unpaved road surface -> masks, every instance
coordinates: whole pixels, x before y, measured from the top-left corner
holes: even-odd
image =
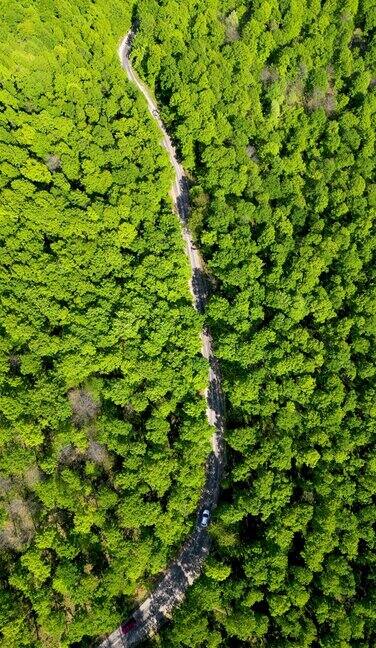
[[[133,627],[125,635],[120,626],[101,643],[99,648],[115,648],[136,646],[148,637],[156,633],[166,619],[170,618],[174,607],[183,599],[186,590],[200,574],[203,562],[209,551],[210,539],[207,530],[200,525],[202,511],[207,508],[211,513],[218,502],[219,486],[224,460],[224,404],[221,387],[221,380],[218,363],[213,354],[212,341],[209,329],[205,327],[201,334],[202,342],[202,355],[208,360],[209,370],[208,385],[205,395],[207,403],[207,416],[209,423],[213,426],[212,449],[206,464],[206,479],[198,511],[195,529],[155,589],[133,613],[131,618]],[[175,149],[161,119],[155,102],[148,89],[135,72],[129,59],[130,50],[134,34],[131,29],[121,42],[118,51],[121,64],[129,79],[145,97],[148,107],[162,134],[162,144],[168,153],[170,161],[175,171],[175,176],[171,191],[174,210],[179,218],[183,237],[191,269],[190,289],[194,306],[200,312],[204,311],[207,299],[207,285],[202,258],[192,239],[188,226],[189,202],[188,188],[184,171],[177,158]]]

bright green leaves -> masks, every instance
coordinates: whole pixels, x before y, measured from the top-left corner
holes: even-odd
[[[191,528],[204,479],[204,463],[211,445],[202,392],[207,383],[208,364],[200,356],[201,317],[193,310],[189,288],[189,267],[184,253],[179,224],[170,204],[171,169],[145,105],[125,79],[116,52],[119,38],[129,25],[131,8],[113,0],[98,0],[94,9],[82,1],[72,5],[43,0],[43,9],[22,1],[15,7],[4,6],[5,17],[0,56],[2,74],[0,139],[2,203],[0,218],[1,384],[0,411],[0,542],[4,551],[3,574],[14,599],[3,620],[1,608],[0,634],[7,646],[33,648],[38,643],[67,647],[113,629],[145,584],[147,574],[159,574]]]
[[[161,512],[159,504],[144,501],[137,495],[129,495],[121,505],[119,509],[121,524],[122,528],[136,529],[142,526],[150,526],[155,525]]]
[[[49,183],[51,180],[51,174],[45,164],[42,163],[35,160],[29,159],[26,163],[21,169],[22,174],[31,181],[39,183]]]
[[[49,576],[51,571],[51,567],[42,560],[39,554],[35,551],[30,550],[24,554],[21,559],[21,564],[28,569],[28,570],[32,575],[36,586],[39,587],[42,583],[46,581]]]
[[[211,559],[206,562],[205,567],[205,573],[207,576],[215,581],[222,581],[227,579],[231,573],[231,567],[228,565],[217,563]]]
[[[101,173],[93,172],[83,178],[83,180],[86,190],[89,195],[97,193],[100,194],[105,194],[111,186],[113,181],[112,176],[110,172],[105,170]]]
[[[131,247],[132,242],[133,242],[137,235],[137,231],[135,227],[130,223],[122,223],[119,229],[119,243],[121,247],[127,248]]]
[[[227,415],[230,468],[226,479],[224,501],[218,509],[223,534],[213,528],[215,560],[231,565],[237,578],[227,587],[231,577],[217,583],[218,599],[197,619],[197,599],[183,608],[188,620],[178,619],[178,630],[167,633],[167,646],[209,645],[209,639],[197,636],[188,626],[211,623],[207,636],[220,631],[224,647],[235,641],[258,643],[257,637],[270,646],[367,645],[373,640],[373,620],[368,608],[374,604],[369,572],[374,542],[371,529],[372,455],[374,416],[372,380],[374,376],[373,323],[375,314],[373,253],[374,249],[374,85],[373,12],[369,2],[330,3],[278,2],[254,2],[252,8],[215,1],[203,4],[186,4],[191,26],[181,23],[185,46],[176,57],[161,15],[173,6],[167,2],[162,8],[140,2],[140,29],[135,42],[135,55],[141,71],[148,69],[166,120],[178,140],[184,164],[194,172],[192,224],[213,278],[214,293],[207,308],[228,402]],[[245,587],[261,589],[260,598],[250,599],[251,615],[244,615]],[[155,68],[148,60],[157,41],[158,62]],[[261,600],[265,617],[252,624]]]
[[[242,641],[248,641],[255,637],[263,637],[267,630],[268,625],[268,621],[266,616],[258,614],[256,615],[250,611],[244,612],[235,612],[223,619],[223,624],[227,632],[231,637],[235,637]]]

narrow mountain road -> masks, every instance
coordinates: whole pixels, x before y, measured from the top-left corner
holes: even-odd
[[[184,597],[185,591],[199,576],[203,562],[209,551],[210,539],[207,529],[201,525],[201,517],[203,510],[207,509],[211,513],[217,504],[220,480],[224,462],[224,402],[221,387],[221,378],[218,363],[213,353],[212,338],[209,330],[206,326],[201,334],[202,342],[202,354],[208,361],[209,369],[208,386],[205,393],[208,421],[213,426],[212,449],[206,464],[206,480],[197,514],[196,526],[191,535],[155,589],[133,613],[131,618],[126,621],[103,641],[98,648],[115,648],[136,646],[148,637],[156,633],[166,619],[171,617],[173,609]],[[190,288],[194,306],[200,314],[204,311],[208,294],[207,285],[202,258],[194,243],[188,227],[189,201],[188,188],[184,171],[177,159],[175,149],[161,119],[155,102],[148,89],[135,72],[129,58],[134,33],[131,29],[121,42],[118,51],[121,64],[129,79],[145,97],[150,112],[158,125],[163,137],[162,143],[168,154],[171,163],[175,171],[175,177],[171,190],[171,195],[175,212],[179,218],[191,270]]]

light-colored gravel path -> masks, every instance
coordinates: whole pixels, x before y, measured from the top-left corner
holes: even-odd
[[[120,626],[101,643],[99,648],[114,648],[135,646],[150,636],[156,633],[165,620],[171,617],[174,607],[182,601],[186,590],[199,576],[203,562],[209,551],[210,540],[207,528],[203,528],[200,523],[202,511],[208,509],[211,513],[217,504],[220,480],[224,462],[224,401],[221,388],[221,378],[218,363],[213,353],[212,339],[208,327],[204,327],[201,334],[202,342],[202,354],[208,361],[209,368],[208,385],[205,393],[208,422],[213,426],[212,449],[206,464],[206,479],[197,515],[196,525],[191,535],[154,590],[133,613],[131,618],[135,625],[125,635]],[[121,64],[129,79],[145,97],[149,111],[158,125],[162,135],[162,144],[168,153],[171,164],[176,172],[171,191],[174,210],[179,218],[183,237],[191,269],[190,287],[194,306],[200,313],[204,312],[207,298],[207,285],[202,257],[193,240],[188,227],[189,201],[188,188],[184,171],[177,158],[175,149],[160,117],[157,106],[147,86],[142,82],[133,68],[129,57],[134,33],[131,29],[120,44],[118,51]]]

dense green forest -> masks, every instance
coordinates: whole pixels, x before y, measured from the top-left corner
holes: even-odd
[[[107,0],[71,2],[67,0],[6,2],[1,38],[1,94],[0,133],[2,201],[0,221],[1,379],[0,414],[1,587],[0,604],[1,647],[6,648],[87,645],[87,640],[115,628],[138,597],[142,597],[190,531],[201,490],[210,434],[201,392],[206,387],[207,367],[200,355],[200,317],[193,311],[188,286],[189,271],[176,217],[172,213],[168,194],[173,173],[159,144],[156,129],[141,100],[126,81],[117,57],[117,42],[130,25],[129,6]]]
[[[216,543],[207,575],[193,587],[172,628],[164,634],[162,646],[236,646],[364,648],[376,645],[375,507],[372,501],[376,486],[375,427],[375,306],[374,223],[376,202],[374,163],[374,134],[376,103],[376,4],[371,0],[284,0],[159,2],[145,0],[137,5],[140,28],[134,47],[139,73],[156,92],[168,130],[176,137],[184,164],[192,176],[191,196],[194,209],[190,220],[217,288],[207,312],[222,370],[227,400],[228,475],[212,533]]]
[[[376,644],[375,457],[375,218],[376,6],[373,0],[122,0],[3,0],[0,48],[0,382],[0,648],[64,648],[95,645],[96,637],[113,630],[152,586],[193,526],[211,434],[205,416],[206,362],[201,358],[199,334],[204,318],[210,325],[222,372],[227,404],[227,468],[219,505],[210,529],[214,544],[203,574],[154,644],[167,648],[238,648],[249,646],[281,648],[370,648]],[[160,143],[160,135],[140,96],[125,79],[117,57],[117,44],[136,17],[139,25],[133,48],[134,66],[156,96],[162,116],[190,177],[191,227],[205,258],[213,292],[204,317],[194,312],[188,288],[189,269],[169,195],[172,171]]]

